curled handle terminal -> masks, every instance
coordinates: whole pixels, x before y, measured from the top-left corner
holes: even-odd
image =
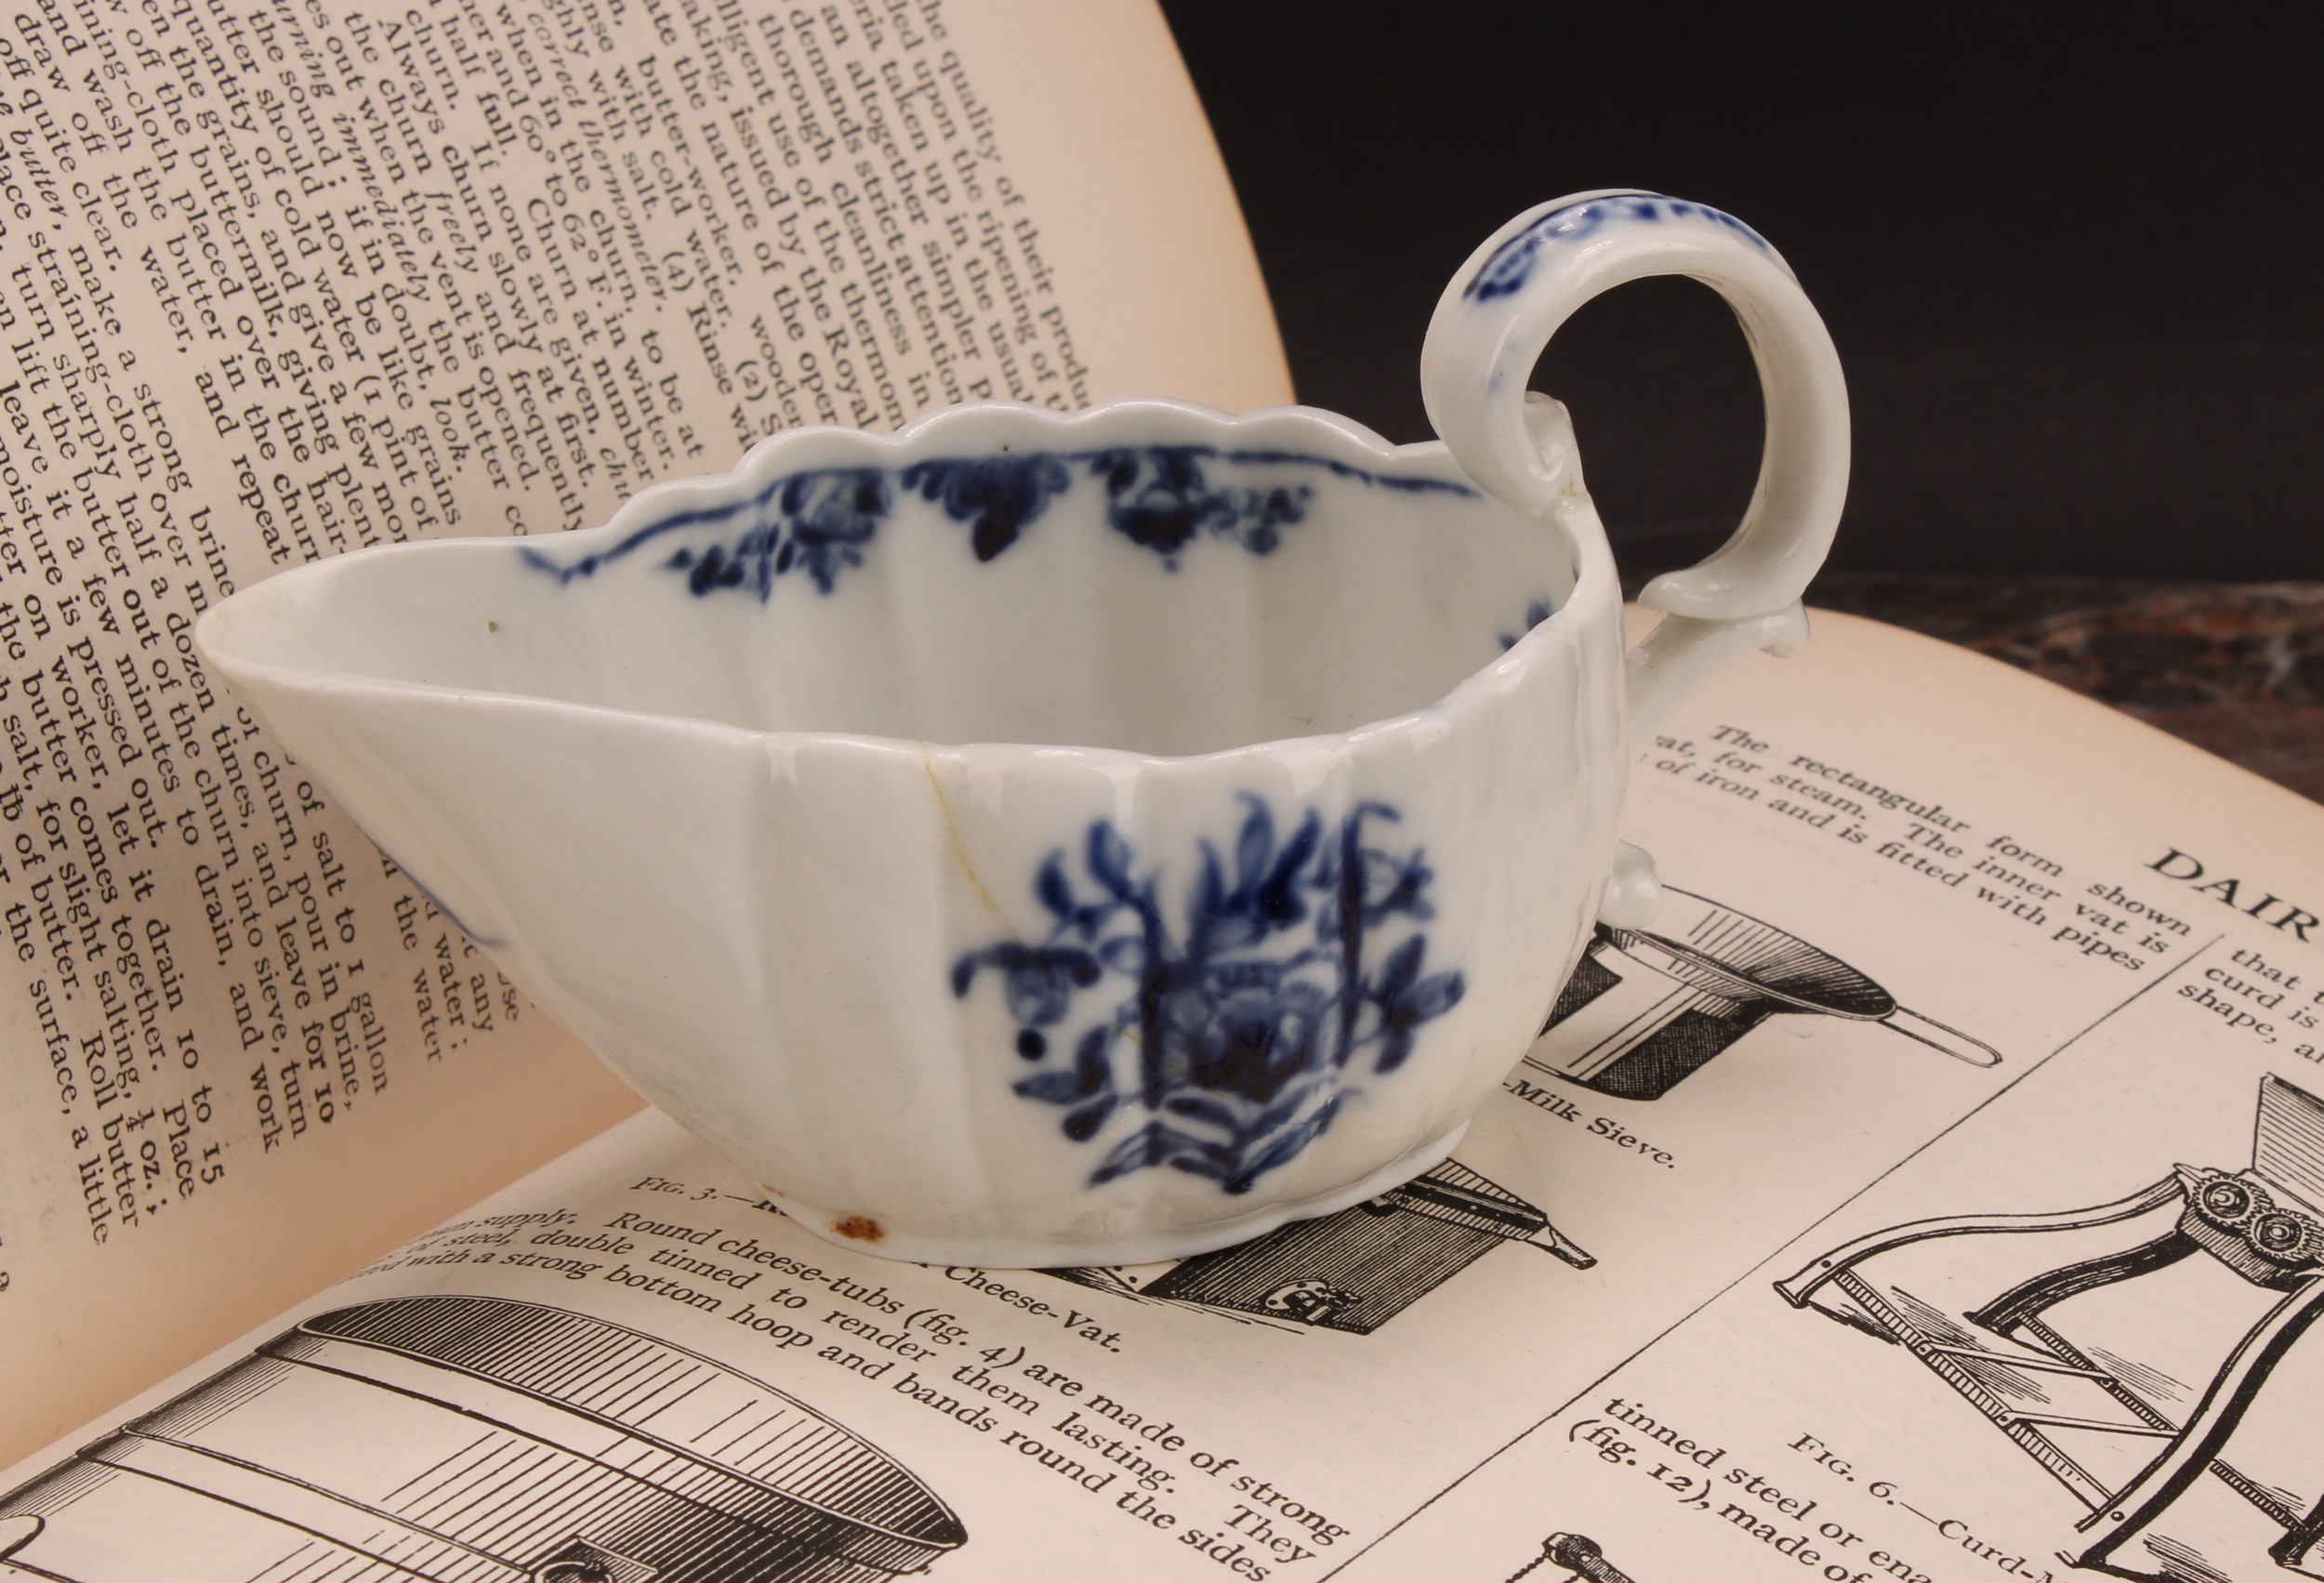
[[[1781,256],[1750,226],[1710,206],[1644,191],[1586,192],[1543,204],[1514,218],[1482,244],[1447,284],[1432,319],[1421,358],[1422,392],[1432,421],[1456,461],[1490,495],[1547,522],[1596,524],[1565,408],[1527,387],[1533,367],[1557,331],[1586,301],[1619,284],[1655,275],[1684,275],[1702,281],[1724,297],[1743,327],[1763,383],[1766,429],[1760,476],[1741,523],[1724,545],[1697,565],[1655,577],[1638,601],[1664,617],[1624,662],[1631,750],[1641,750],[1673,709],[1736,659],[1754,650],[1789,655],[1806,640],[1802,593],[1827,556],[1846,499],[1851,427],[1844,377],[1828,330]],[[1618,872],[1601,917],[1615,925],[1650,917],[1654,878],[1639,853],[1629,873]]]

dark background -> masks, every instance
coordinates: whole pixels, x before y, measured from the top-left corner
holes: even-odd
[[[1519,210],[1574,190],[1639,186],[1724,207],[1774,241],[1827,318],[1850,378],[1856,449],[1849,510],[1831,565],[1859,572],[2018,573],[2249,580],[2324,577],[2324,188],[2316,55],[2292,40],[2316,20],[2310,6],[1721,7],[1533,0],[1526,4],[1163,0],[1234,178],[1273,296],[1301,400],[1348,414],[1397,441],[1429,438],[1415,376],[1421,336],[1440,289],[1473,246]],[[1534,380],[1572,407],[1587,474],[1630,578],[1693,559],[1722,538],[1748,499],[1761,443],[1757,380],[1733,317],[1707,288],[1677,280],[1642,282],[1595,301],[1561,332]]]

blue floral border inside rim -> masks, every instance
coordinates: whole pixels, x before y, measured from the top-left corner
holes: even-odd
[[[1037,451],[931,459],[900,465],[815,468],[778,476],[751,496],[667,517],[637,530],[605,549],[564,562],[527,544],[521,552],[526,564],[568,585],[681,530],[741,521],[740,532],[706,546],[682,545],[661,562],[698,597],[733,589],[767,600],[779,579],[801,572],[827,595],[846,570],[862,565],[866,548],[902,497],[917,495],[968,529],[976,560],[989,562],[1009,549],[1054,501],[1089,478],[1104,490],[1106,523],[1176,570],[1178,555],[1197,537],[1220,538],[1262,557],[1280,546],[1284,530],[1305,520],[1314,493],[1312,484],[1280,479],[1214,481],[1212,468],[1305,468],[1382,490],[1480,497],[1476,488],[1456,480],[1384,474],[1310,453],[1192,444],[1119,447],[1067,452]]]
[[[1122,1113],[1137,1118],[1091,1170],[1090,1187],[1147,1168],[1167,1167],[1211,1181],[1239,1195],[1323,1135],[1352,1094],[1360,1057],[1375,1077],[1395,1073],[1412,1053],[1419,1027],[1458,1005],[1467,986],[1459,970],[1426,970],[1433,873],[1418,845],[1400,851],[1369,840],[1372,828],[1400,821],[1393,806],[1367,801],[1333,823],[1310,807],[1285,838],[1265,800],[1245,793],[1247,814],[1227,857],[1205,838],[1181,908],[1164,906],[1162,866],[1143,868],[1132,843],[1108,820],[1090,824],[1075,864],[1061,848],[1040,866],[1031,888],[1052,921],[1045,938],[1003,940],[962,955],[950,973],[955,996],[965,999],[987,972],[997,979],[1017,1030],[1015,1049],[1034,1069],[1011,1084],[1019,1098],[1059,1108],[1064,1137],[1087,1144]]]
[[[1537,599],[1528,601],[1520,629],[1514,633],[1503,632],[1499,637],[1500,647],[1505,652],[1514,648],[1519,641],[1537,626],[1549,619],[1555,613],[1555,606],[1548,600]]]
[[[1732,230],[1761,249],[1772,251],[1772,245],[1750,227],[1734,217],[1707,205],[1644,192],[1608,195],[1557,208],[1532,222],[1496,249],[1462,291],[1463,300],[1484,302],[1516,294],[1527,284],[1541,253],[1552,244],[1570,244],[1584,240],[1610,222],[1627,221],[1649,223],[1693,218],[1705,220]]]

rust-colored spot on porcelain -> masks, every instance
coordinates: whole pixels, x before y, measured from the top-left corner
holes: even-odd
[[[861,1215],[852,1215],[837,1221],[832,1229],[839,1236],[869,1243],[880,1241],[885,1235],[884,1228],[873,1218]]]

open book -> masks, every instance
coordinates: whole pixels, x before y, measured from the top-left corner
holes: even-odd
[[[1750,661],[1705,694],[1636,770],[1625,832],[1658,857],[1670,895],[1644,930],[1602,930],[1503,1091],[1446,1164],[1380,1199],[1164,1266],[997,1273],[882,1263],[831,1247],[788,1223],[749,1181],[633,1103],[251,734],[179,647],[184,614],[282,559],[361,541],[297,380],[329,376],[293,310],[327,274],[295,262],[279,330],[260,325],[258,271],[212,306],[257,350],[204,339],[178,352],[163,276],[106,308],[100,381],[60,305],[106,271],[73,181],[102,194],[102,165],[57,173],[66,208],[36,245],[11,214],[7,287],[36,346],[70,362],[0,430],[20,470],[47,459],[1,544],[14,749],[4,880],[19,987],[0,1062],[0,1579],[1964,1579],[2324,1577],[2324,811],[2090,703],[1937,643],[1820,616],[1808,652]],[[940,105],[1037,225],[980,259],[1008,335],[1001,258],[1031,279],[1031,245],[1072,333],[1073,402],[1144,385],[1246,406],[1281,396],[1281,374],[1230,203],[1164,38],[1146,14],[846,6],[734,33],[722,16],[573,10],[558,56],[602,58],[667,113],[609,141],[604,179],[637,204],[648,173],[702,169],[709,193],[640,222],[643,243],[604,242],[636,284],[585,455],[601,468],[567,512],[546,472],[522,480],[479,366],[429,363],[374,436],[427,440],[464,528],[567,525],[643,477],[621,460],[609,390],[670,434],[743,375],[720,329],[688,329],[716,276],[708,217],[723,193],[680,59],[833,129],[953,50],[915,114]],[[390,129],[414,85],[466,84],[461,139],[433,143],[448,197],[404,222],[472,243],[483,278],[439,268],[419,281],[442,317],[455,287],[479,323],[532,288],[495,266],[496,199],[515,165],[547,184],[483,41],[496,13],[433,12],[366,45],[310,10],[206,46],[334,71],[367,46],[398,66]],[[245,385],[219,405],[116,420],[105,392],[149,363],[201,402],[234,359]],[[343,447],[390,355],[459,356],[386,312],[346,396],[324,399]],[[878,300],[811,139],[799,150],[840,228],[815,265],[833,302]],[[135,475],[131,434],[194,476],[145,493],[72,484],[102,442]],[[58,126],[112,84],[160,103],[124,23],[122,75],[36,81]],[[710,259],[644,281],[640,250],[700,235]],[[514,128],[469,209],[452,158]],[[257,422],[277,449],[253,501],[231,505]],[[265,162],[297,207],[298,105]],[[124,269],[190,220],[141,210]],[[746,435],[660,469],[722,465]],[[494,374],[520,439],[520,383]]]
[[[189,631],[205,607],[286,565],[406,536],[556,531],[598,522],[651,480],[726,469],[762,434],[812,422],[889,428],[946,402],[998,396],[1070,410],[1116,396],[1170,393],[1240,410],[1291,399],[1271,311],[1222,167],[1164,22],[1148,0],[668,7],[587,3],[559,8],[203,6],[165,19],[26,21],[0,52],[0,905],[11,955],[0,1000],[0,1461],[17,1456],[636,1110],[636,1097],[527,1005],[204,672]]]

